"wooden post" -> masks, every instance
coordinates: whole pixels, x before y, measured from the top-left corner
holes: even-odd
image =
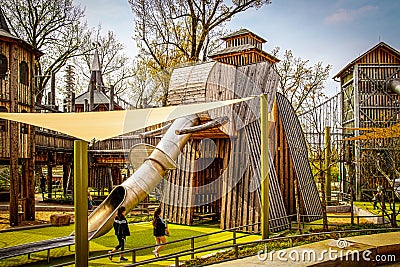
[[[76,248],[75,261],[75,266],[87,267],[88,265],[89,248],[88,235],[88,198],[87,194],[88,186],[88,143],[85,141],[80,141],[76,140],[74,143],[74,187],[75,197],[74,201],[75,215],[75,244]]]
[[[269,174],[268,176],[269,168],[268,145],[268,138],[269,134],[268,129],[268,102],[266,93],[260,96],[260,109],[261,131],[261,160],[260,158],[261,166],[261,220],[261,227],[262,239],[266,239],[269,238]]]
[[[28,168],[27,167],[28,175],[28,194],[26,204],[25,216],[26,220],[30,221],[34,221],[36,216],[35,209],[35,173],[34,169],[35,163],[35,127],[33,126],[28,126],[29,150],[30,150],[29,159],[27,160]]]
[[[9,213],[10,219],[10,226],[18,226],[18,193],[19,168],[18,159],[20,139],[19,136],[20,132],[18,123],[14,121],[10,121],[10,131],[9,129],[10,137],[10,200]],[[10,95],[10,112],[18,112],[18,87],[19,89],[18,80],[18,51],[16,45],[10,45],[9,54],[9,78],[9,87],[8,87]]]
[[[136,263],[136,250],[133,250],[132,253],[132,263]]]
[[[53,161],[52,162],[53,155],[50,151],[48,154],[48,160],[47,165],[48,163],[47,170],[47,183],[48,199],[52,199],[52,187],[53,183],[52,179],[53,179],[52,171],[52,167]]]
[[[191,255],[191,259],[194,259],[194,254],[195,246],[195,242],[194,237],[191,237],[191,251],[192,251]]]
[[[354,136],[359,136],[359,132],[358,128],[360,127],[360,115],[359,92],[359,73],[358,64],[355,64],[353,72],[354,104],[353,103],[354,109],[354,126],[357,130],[354,130]],[[360,175],[361,171],[360,172],[361,164],[360,166],[361,158],[361,145],[359,140],[355,140],[355,156],[354,160],[355,164],[355,185],[353,182],[351,187],[355,186],[356,187],[351,189],[353,190],[352,195],[353,196],[354,192],[358,201],[361,197],[361,179]],[[355,188],[355,192],[354,191]]]

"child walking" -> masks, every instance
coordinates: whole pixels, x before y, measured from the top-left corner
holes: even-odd
[[[155,257],[159,257],[159,251],[166,245],[161,245],[165,243],[166,243],[166,235],[169,236],[169,232],[167,226],[164,221],[161,217],[161,207],[158,207],[155,211],[153,220],[152,222],[154,231],[153,232],[153,233],[155,237],[156,243],[158,246],[153,251],[153,255],[154,253]]]
[[[122,206],[118,208],[117,215],[114,220],[113,227],[119,243],[118,244],[112,251],[109,251],[109,254],[113,253],[121,249],[121,251],[124,251],[126,239],[126,236],[130,236],[130,233],[127,221],[124,214],[126,210],[124,206]],[[120,261],[126,261],[129,259],[125,258],[124,259],[124,255],[122,252],[120,255]],[[112,255],[109,255],[109,259],[112,260]]]

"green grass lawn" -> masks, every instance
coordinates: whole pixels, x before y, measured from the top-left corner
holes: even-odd
[[[48,227],[44,228],[1,233],[0,236],[0,246],[5,247],[32,242],[66,236],[70,234],[74,229],[74,225],[61,227]],[[155,243],[152,231],[152,226],[150,222],[142,222],[144,223],[132,224],[130,226],[131,236],[127,238],[126,250],[154,244]],[[171,235],[167,240],[170,241],[219,231],[218,225],[209,225],[187,226],[183,225],[169,224]],[[47,251],[34,253],[31,255],[31,259],[28,259],[27,255],[0,260],[0,266],[48,266],[46,261]],[[112,230],[105,235],[90,241],[90,256],[96,256],[105,254],[114,247],[118,242]],[[70,252],[67,247],[51,250],[50,265],[53,265],[74,260],[74,252],[75,248],[73,245]],[[224,240],[232,237],[232,232],[224,232],[214,235],[197,238],[194,243],[196,247]],[[161,251],[160,256],[190,248],[190,240],[181,242],[168,245]],[[118,257],[114,257],[112,262],[107,258],[88,262],[90,266],[121,266]],[[153,248],[148,249],[137,252],[137,261],[153,258],[152,252]],[[261,239],[259,235],[251,235],[238,240],[237,243]],[[170,260],[147,266],[166,266],[174,263],[173,259]],[[124,255],[130,260],[126,264],[131,263],[132,257],[131,252]],[[237,236],[243,236],[243,234],[238,233]],[[225,243],[232,244],[232,241]]]

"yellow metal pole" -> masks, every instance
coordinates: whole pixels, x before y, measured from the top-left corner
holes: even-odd
[[[266,239],[269,238],[269,166],[268,143],[268,138],[269,134],[268,129],[268,102],[266,93],[260,96],[260,117],[261,125],[260,123],[261,133],[261,159],[260,157],[261,165],[261,213],[261,227],[262,239]]]
[[[74,197],[75,219],[75,266],[86,267],[88,266],[89,247],[88,234],[88,198],[87,194],[88,186],[88,143],[85,141],[74,141]]]

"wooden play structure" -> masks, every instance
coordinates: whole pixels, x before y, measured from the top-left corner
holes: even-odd
[[[34,91],[34,83],[33,72],[35,61],[43,54],[36,50],[24,41],[12,35],[1,12],[0,13],[0,112],[34,112],[34,100],[32,92]],[[25,210],[25,216],[30,219],[34,219],[35,215],[34,202],[34,168],[35,162],[34,155],[35,151],[34,142],[34,129],[30,126],[14,122],[9,122],[5,120],[0,120],[0,164],[10,166],[10,209],[16,211],[10,214],[10,222],[18,222],[18,199]],[[21,166],[22,173],[19,172],[19,166]]]
[[[273,115],[270,125],[271,129],[270,136],[270,198],[271,230],[276,231],[288,228],[289,221],[287,216],[295,214],[294,180],[299,179],[300,190],[302,198],[301,214],[308,215],[307,220],[319,218],[322,213],[321,204],[308,161],[305,143],[301,128],[290,104],[282,95],[276,94],[278,76],[272,65],[279,60],[261,49],[264,39],[245,29],[242,29],[224,38],[227,44],[225,49],[210,56],[216,61],[176,69],[172,74],[168,97],[168,101],[171,105],[198,102],[217,101],[266,93],[269,99],[269,107]],[[236,105],[233,111],[221,109],[210,113],[210,117],[202,117],[202,123],[223,116],[228,116],[230,122],[212,131],[195,133],[178,160],[179,166],[185,166],[171,172],[164,188],[165,213],[169,221],[184,224],[192,224],[195,218],[208,216],[218,218],[222,229],[254,224],[248,231],[258,231],[259,227],[256,223],[260,221],[259,160],[260,156],[260,124],[258,119],[259,105],[256,100]],[[211,142],[204,142],[206,137]]]
[[[345,66],[334,78],[340,80],[342,105],[342,120],[343,134],[344,138],[356,137],[368,132],[368,128],[383,128],[392,126],[400,121],[400,97],[399,93],[400,63],[400,52],[383,42],[380,42]],[[375,139],[373,140],[361,140],[357,141],[351,140],[344,142],[344,156],[343,161],[345,164],[343,177],[346,177],[346,182],[344,186],[346,192],[349,185],[353,185],[354,193],[358,199],[371,199],[371,195],[376,189],[376,182],[385,180],[377,170],[373,171],[375,163],[363,156],[369,151],[373,150],[382,152],[385,148],[393,146],[390,139],[386,140],[382,139]]]
[[[322,216],[321,204],[308,161],[306,148],[300,125],[289,102],[281,95],[276,92],[279,77],[272,66],[279,60],[261,49],[264,39],[244,28],[222,39],[228,44],[225,49],[210,56],[214,61],[201,64],[189,65],[175,70],[172,74],[168,96],[169,105],[220,101],[264,94],[268,95],[268,108],[270,112],[269,152],[270,193],[270,231],[277,231],[289,228],[290,216],[296,213],[294,180],[298,181],[301,213],[308,222]],[[260,190],[260,140],[259,103],[257,98],[249,101],[199,114],[200,124],[185,144],[177,161],[177,168],[169,172],[157,189],[164,207],[165,217],[171,222],[191,225],[198,219],[212,218],[219,221],[222,229],[251,224],[246,230],[252,232],[259,231],[261,199]],[[63,165],[62,185],[65,190],[72,189],[72,163],[73,138],[59,133],[2,120],[0,121],[2,146],[0,158],[2,164],[10,165],[13,172],[10,213],[14,214],[17,203],[23,203],[24,219],[34,220],[34,171],[47,167],[49,194],[51,198],[52,178],[52,167]],[[2,86],[0,108],[8,112],[19,112],[54,111],[55,103],[50,101],[47,106],[33,102],[34,96],[33,64],[41,54],[10,34],[2,18],[1,52],[7,60],[1,59],[7,67],[0,81]],[[163,137],[163,132],[153,131],[163,125],[157,125],[141,131],[91,144],[89,148],[89,187],[112,189],[123,182],[122,169],[129,170],[128,154],[131,147],[141,143],[157,145]],[[101,79],[101,67],[95,52],[90,84],[87,92],[66,101],[65,111],[80,112],[116,110],[124,108],[115,101],[112,88],[106,92]],[[14,70],[18,67],[6,62],[18,62],[20,70],[25,68],[24,61],[28,66],[28,79]],[[16,178],[19,165],[22,165],[23,174],[20,183]],[[203,126],[215,121],[219,122],[212,128]],[[18,101],[13,96],[25,96]],[[18,222],[11,217],[13,224]]]

